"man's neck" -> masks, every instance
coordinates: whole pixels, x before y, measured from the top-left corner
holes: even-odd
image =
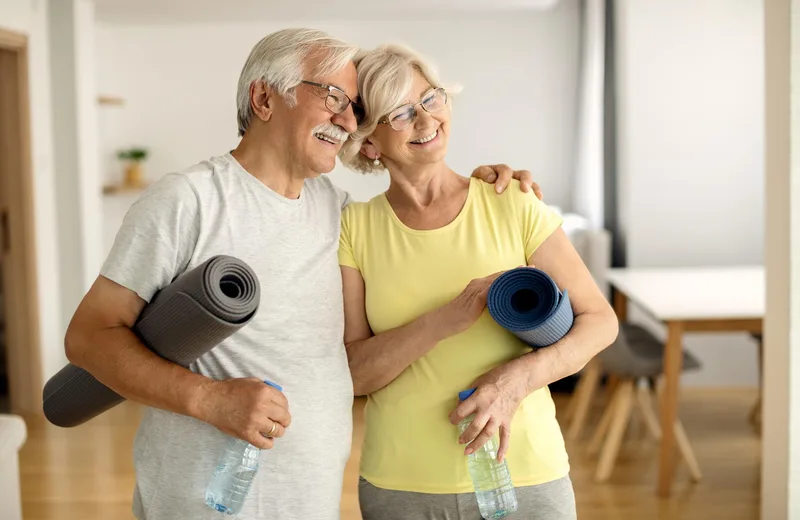
[[[283,154],[269,145],[269,141],[263,139],[261,143],[245,134],[236,149],[231,152],[233,156],[247,172],[278,194],[290,199],[296,199],[300,197],[306,176],[291,167]]]

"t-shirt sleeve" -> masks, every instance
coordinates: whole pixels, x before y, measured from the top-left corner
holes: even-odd
[[[333,186],[338,198],[341,210],[344,210],[352,201],[350,194],[346,191],[334,185]]]
[[[355,259],[351,232],[355,215],[355,208],[351,205],[342,212],[340,239],[339,244],[338,257],[340,266],[350,267],[355,269],[359,269]]]
[[[186,178],[177,174],[170,174],[152,184],[129,209],[126,214],[109,253],[101,268],[101,275],[137,293],[140,297],[149,302],[155,293],[170,283],[185,270],[192,257],[199,232],[199,201],[194,189]]]
[[[549,207],[532,193],[524,193],[517,187],[508,186],[507,191],[511,191],[516,211],[521,227],[525,248],[525,258],[529,260],[534,253],[548,237],[562,225],[563,217]]]

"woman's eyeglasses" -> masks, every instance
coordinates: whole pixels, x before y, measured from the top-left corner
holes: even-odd
[[[322,89],[327,90],[325,98],[325,105],[327,109],[335,114],[341,114],[347,109],[348,105],[352,104],[353,110],[357,123],[360,125],[364,118],[365,112],[362,106],[351,100],[347,94],[342,90],[335,86],[317,83],[303,80],[302,83]]]
[[[447,103],[447,95],[445,89],[440,87],[430,91],[423,97],[421,101],[415,104],[409,104],[403,105],[395,109],[387,116],[378,121],[379,124],[388,124],[395,130],[399,131],[405,129],[415,121],[417,114],[416,105],[421,105],[423,109],[429,113],[439,112]]]

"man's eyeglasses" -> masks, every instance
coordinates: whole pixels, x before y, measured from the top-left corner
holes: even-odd
[[[413,104],[409,104],[403,105],[395,109],[387,116],[378,121],[379,124],[388,124],[395,130],[399,131],[405,129],[415,121],[417,114],[416,105],[421,105],[423,109],[429,113],[439,112],[447,103],[447,95],[445,89],[440,87],[432,90],[425,94],[420,102]]]
[[[362,106],[351,100],[345,92],[336,86],[317,83],[303,80],[302,83],[322,89],[327,90],[325,98],[325,104],[327,109],[335,114],[341,114],[347,109],[348,105],[352,104],[353,110],[357,123],[360,124],[364,118],[365,112]]]

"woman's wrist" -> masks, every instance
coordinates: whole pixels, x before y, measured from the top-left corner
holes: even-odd
[[[509,362],[502,366],[502,374],[500,377],[506,392],[512,397],[520,402],[533,392],[538,389],[535,382],[536,378],[534,374],[535,369],[532,365],[532,353],[524,355]]]
[[[460,332],[456,313],[453,312],[449,303],[441,307],[425,314],[422,318],[429,336],[437,343],[454,335]]]
[[[529,375],[527,368],[520,358],[508,363],[506,373],[508,390],[513,398],[520,402],[528,396],[532,391],[529,385]]]

